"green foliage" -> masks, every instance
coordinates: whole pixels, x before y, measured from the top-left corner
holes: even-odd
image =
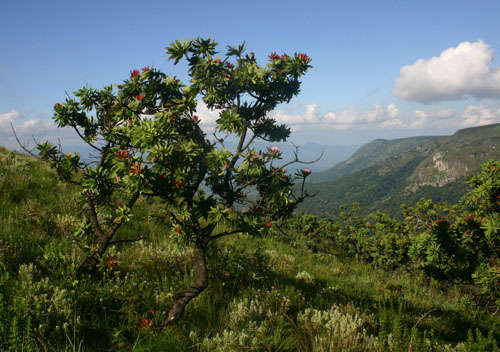
[[[0,250],[0,351],[107,351],[111,350],[160,351],[237,350],[251,345],[257,350],[306,351],[328,351],[331,346],[345,346],[350,350],[401,351],[496,351],[498,344],[498,318],[492,314],[487,301],[477,300],[477,295],[451,282],[442,287],[440,282],[429,280],[401,268],[392,271],[382,267],[398,257],[397,251],[386,258],[374,256],[378,247],[367,234],[372,232],[381,238],[383,232],[404,231],[406,226],[423,232],[438,219],[448,217],[449,209],[427,201],[415,210],[408,210],[408,220],[402,223],[378,213],[367,219],[356,215],[356,209],[345,209],[344,222],[340,223],[307,215],[274,222],[259,239],[245,234],[210,245],[207,258],[212,279],[206,293],[193,300],[180,324],[160,330],[164,314],[171,305],[178,291],[192,282],[193,247],[172,229],[172,220],[160,201],[139,199],[134,209],[134,221],[125,223],[121,229],[125,238],[137,233],[149,233],[148,238],[131,244],[119,244],[110,248],[103,259],[101,277],[83,276],[75,281],[73,274],[83,251],[72,235],[81,224],[76,216],[78,189],[54,178],[55,173],[40,162],[21,155],[0,151],[0,165],[4,171],[2,182],[8,184],[11,191],[1,194],[0,237],[3,245]],[[456,226],[479,229],[482,225],[460,220]],[[366,246],[356,240],[356,232],[362,229]],[[377,265],[369,265],[354,259],[355,253]]]

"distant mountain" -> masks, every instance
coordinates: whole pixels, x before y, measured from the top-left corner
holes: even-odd
[[[414,137],[391,140],[377,139],[364,145],[360,148],[348,159],[339,163],[332,167],[318,173],[312,174],[308,181],[311,182],[319,182],[332,181],[360,170],[370,167],[379,161],[398,154],[405,152],[422,145],[430,141],[441,138],[437,136],[428,136],[423,137]]]
[[[467,189],[465,177],[478,171],[482,163],[491,159],[500,160],[500,124],[490,125],[460,130],[451,136],[435,137],[420,137],[391,141],[374,141],[364,146],[349,159],[322,173],[331,175],[332,179],[326,182],[310,183],[307,188],[310,193],[317,193],[315,197],[307,199],[301,210],[316,214],[328,213],[332,215],[337,214],[341,205],[350,205],[356,202],[362,203],[362,214],[379,210],[398,215],[401,203],[411,205],[423,197],[439,201],[455,202],[464,195]],[[382,159],[374,152],[376,149],[387,156]],[[374,163],[367,157],[371,156],[379,159]],[[391,148],[400,149],[398,153],[387,150]],[[363,160],[367,167],[360,170]],[[346,174],[350,168],[358,171]],[[407,146],[413,144],[411,148]]]

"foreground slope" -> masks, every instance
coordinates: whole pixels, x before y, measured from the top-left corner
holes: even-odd
[[[468,292],[453,284],[442,286],[436,282],[424,280],[407,271],[388,271],[347,258],[337,257],[328,252],[314,251],[294,239],[294,235],[305,237],[295,226],[285,229],[286,241],[269,234],[259,238],[243,235],[222,242],[211,248],[208,260],[212,282],[207,291],[189,306],[181,324],[160,330],[163,313],[172,303],[175,293],[192,280],[192,250],[178,239],[164,211],[151,200],[141,199],[133,223],[121,229],[124,239],[140,232],[146,239],[132,244],[124,243],[115,246],[101,268],[102,277],[74,279],[73,274],[83,251],[74,231],[82,214],[75,189],[57,181],[54,174],[44,163],[0,148],[0,351],[332,351],[496,351],[495,339],[499,337],[498,318],[475,304]]]

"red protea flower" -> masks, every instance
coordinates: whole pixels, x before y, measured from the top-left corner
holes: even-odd
[[[177,179],[174,179],[172,187],[174,189],[179,189],[183,188],[182,181]]]
[[[266,225],[268,226],[266,227],[271,227],[272,225],[271,221],[268,221]]]
[[[151,328],[153,324],[152,320],[149,320],[145,318],[144,318],[140,320],[139,321],[137,324],[137,328],[140,330],[147,330],[151,329]]]
[[[296,56],[301,60],[301,61],[306,62],[310,60],[310,58],[305,54],[301,53]]]
[[[176,226],[174,230],[176,233],[180,233],[181,232],[181,228],[178,226]]]
[[[197,115],[193,115],[192,118],[194,122],[198,122],[199,118]]]
[[[127,150],[119,150],[116,155],[116,158],[120,160],[127,160],[129,158],[129,154]]]
[[[133,167],[129,168],[129,172],[134,176],[139,176],[141,172],[141,164],[139,162],[135,162],[132,166]]]
[[[216,59],[218,60],[215,60],[216,65],[217,64],[221,64],[221,60],[220,59]]]
[[[142,73],[144,73],[150,70],[149,66],[146,66],[141,69],[142,71]]]
[[[58,109],[61,105],[62,104],[57,103],[54,105],[54,109]]]
[[[144,99],[145,95],[143,94],[139,94],[136,96],[137,100],[142,101]]]
[[[274,154],[278,153],[280,152],[280,148],[276,146],[273,146],[269,148],[269,151]]]
[[[269,55],[269,59],[274,60],[276,60],[280,58],[279,54],[278,56],[276,52],[274,52]]]
[[[140,71],[136,69],[131,71],[130,70],[130,74],[133,79],[135,77],[138,76],[139,72]]]
[[[465,217],[465,221],[469,223],[471,222],[475,222],[475,220],[474,216],[470,215],[466,215]]]
[[[309,176],[312,172],[309,168],[305,168],[301,170],[302,175],[306,177],[307,176]]]
[[[111,268],[117,265],[118,263],[115,257],[113,256],[109,256],[109,257],[105,259],[106,266],[109,268]]]

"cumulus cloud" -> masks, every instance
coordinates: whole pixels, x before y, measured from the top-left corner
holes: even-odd
[[[219,115],[220,111],[215,109],[209,109],[204,102],[200,102],[197,106],[196,114],[197,114],[200,120],[200,124],[205,127],[208,128],[214,128],[216,125],[216,121],[219,117]]]
[[[461,120],[461,126],[468,127],[486,125],[498,122],[500,122],[500,109],[495,109],[489,108],[482,106],[468,106],[465,110],[460,116]]]
[[[442,129],[471,127],[491,124],[496,123],[500,123],[500,109],[493,106],[484,106],[470,105],[460,112],[456,112],[451,109],[431,110],[416,110],[413,117],[409,119],[405,127],[411,129],[438,128]]]
[[[491,66],[493,59],[493,52],[489,45],[480,40],[473,42],[464,41],[456,47],[450,48],[442,52],[440,56],[427,59],[419,59],[412,65],[401,67],[400,75],[396,80],[393,94],[399,99],[424,103],[446,100],[456,100],[468,97],[500,99],[500,68]]]
[[[43,140],[48,139],[53,140],[59,138],[72,144],[78,141],[72,130],[67,128],[59,128],[49,121],[40,119],[27,119],[26,114],[13,109],[11,111],[4,113],[0,113],[0,145],[4,146],[10,149],[18,149],[18,146],[11,128],[11,124],[13,125],[20,140],[24,143],[32,146],[34,137],[37,140]]]
[[[400,114],[400,110],[395,104],[391,104],[386,107],[376,104],[370,109],[360,112],[355,106],[351,106],[339,112],[329,112],[322,115],[319,111],[317,104],[310,104],[305,107],[304,113],[298,113],[294,111],[288,111],[277,110],[273,116],[279,123],[284,123],[293,127],[291,128],[297,130],[301,127],[316,125],[323,127],[338,129],[347,129],[358,126],[370,127],[381,126],[389,120],[396,120]]]

